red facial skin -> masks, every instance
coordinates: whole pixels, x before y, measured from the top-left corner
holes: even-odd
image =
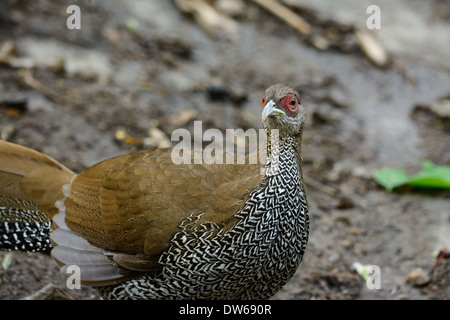
[[[299,102],[297,98],[294,94],[289,94],[280,100],[278,104],[281,110],[283,110],[287,115],[291,117],[295,117],[297,115]],[[266,104],[267,100],[265,96],[264,96],[262,100],[262,107],[264,108]]]

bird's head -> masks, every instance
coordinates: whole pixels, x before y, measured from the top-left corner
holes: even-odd
[[[262,119],[263,125],[266,130],[278,129],[281,137],[286,135],[293,136],[301,135],[304,126],[305,118],[305,113],[301,104],[298,91],[284,84],[276,84],[269,87],[265,92],[262,102],[263,111],[262,112]]]

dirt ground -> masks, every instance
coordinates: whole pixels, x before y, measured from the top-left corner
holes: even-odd
[[[306,20],[311,27],[310,35],[303,34],[253,1],[214,1],[209,2],[223,13],[224,22],[217,28],[198,21],[198,15],[180,10],[173,1],[86,1],[6,0],[0,2],[0,138],[39,150],[77,171],[116,155],[165,144],[175,128],[193,129],[193,120],[202,120],[203,129],[260,128],[260,102],[265,88],[274,83],[287,82],[302,93],[302,103],[308,115],[303,144],[304,172],[311,217],[310,240],[304,260],[294,278],[272,299],[450,299],[449,259],[436,259],[436,253],[450,245],[450,192],[446,190],[426,190],[403,188],[389,193],[372,179],[373,170],[389,167],[417,173],[421,161],[427,159],[441,165],[450,165],[450,115],[449,111],[450,83],[450,5],[448,1],[279,1]],[[22,299],[53,283],[53,299],[100,299],[94,289],[69,290],[51,258],[41,254],[0,252],[0,300]],[[381,9],[381,29],[369,32],[387,52],[388,60],[380,67],[371,62],[355,35],[355,29],[366,30],[368,4],[377,4]],[[370,288],[353,268],[355,262],[379,267],[380,288]],[[66,25],[68,5],[77,4],[81,10],[81,29],[69,30]],[[444,108],[434,108],[439,101]]]

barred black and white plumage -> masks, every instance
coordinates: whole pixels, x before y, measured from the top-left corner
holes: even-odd
[[[18,200],[0,195],[0,200],[3,206],[0,206],[0,249],[14,251],[39,252],[50,252],[52,246],[50,239],[51,226],[52,222],[45,215],[36,204],[25,200]]]

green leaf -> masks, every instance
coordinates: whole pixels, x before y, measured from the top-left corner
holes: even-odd
[[[384,169],[376,171],[373,174],[374,179],[382,186],[386,189],[390,191],[397,187],[398,187],[408,182],[409,179],[406,173],[400,170],[390,169]]]
[[[383,187],[390,191],[405,184],[415,187],[428,188],[450,188],[450,167],[444,166],[438,166],[427,160],[422,162],[422,169],[423,170],[412,176],[408,176],[403,170],[390,169],[386,169],[375,171],[373,174],[374,179]]]
[[[450,188],[450,167],[442,166],[437,166],[429,161],[423,161],[422,164],[423,170],[410,178],[408,182],[409,185],[417,187],[432,188]]]

